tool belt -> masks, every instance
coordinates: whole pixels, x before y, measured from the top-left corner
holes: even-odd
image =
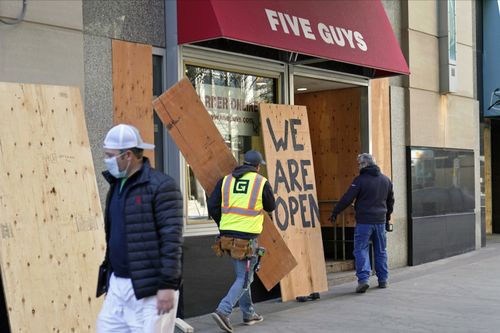
[[[221,257],[225,253],[229,255],[234,259],[241,260],[252,257],[254,250],[252,246],[252,240],[247,239],[243,239],[225,236],[220,236],[222,237],[217,237],[216,242],[212,247],[217,257]]]

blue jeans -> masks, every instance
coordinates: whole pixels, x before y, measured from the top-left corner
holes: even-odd
[[[386,282],[388,279],[388,271],[386,245],[386,235],[385,224],[365,224],[357,223],[355,228],[354,239],[354,253],[355,258],[356,274],[359,283],[367,283],[371,274],[371,270],[369,250],[369,241],[372,239],[374,250],[375,271],[379,282]]]
[[[255,313],[251,296],[251,291],[250,286],[253,280],[254,272],[254,268],[257,262],[257,258],[254,254],[250,260],[248,269],[248,276],[247,273],[247,260],[238,260],[231,258],[236,275],[236,278],[227,295],[222,299],[217,308],[217,311],[228,317],[231,313],[233,308],[239,300],[240,308],[243,314],[243,319],[250,319]]]

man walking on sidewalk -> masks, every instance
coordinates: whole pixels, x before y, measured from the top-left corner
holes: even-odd
[[[391,231],[390,217],[392,213],[394,204],[393,185],[389,178],[383,175],[370,154],[365,153],[358,155],[358,163],[361,174],[355,178],[347,192],[343,195],[331,214],[330,220],[335,226],[335,221],[338,215],[354,201],[356,217],[356,224],[354,236],[354,251],[356,274],[358,280],[357,293],[364,293],[369,287],[368,281],[371,273],[369,250],[369,243],[372,238],[375,256],[375,269],[378,280],[378,288],[387,288],[388,272],[386,245],[386,230]]]
[[[153,144],[144,143],[137,129],[131,125],[120,124],[109,130],[104,141],[105,164],[108,170],[102,174],[111,185],[107,196],[105,214],[106,249],[105,262],[101,265],[97,295],[106,293],[106,297],[97,321],[97,333],[122,332],[139,333],[153,333],[160,320],[166,328],[162,332],[174,332],[181,277],[183,206],[182,195],[174,179],[152,168],[147,158],[143,156],[143,149],[155,149]]]
[[[251,325],[263,321],[263,316],[256,314],[252,301],[250,287],[253,280],[254,270],[258,260],[257,246],[257,238],[263,229],[264,211],[271,212],[275,209],[275,201],[272,189],[266,178],[258,174],[261,165],[265,164],[260,153],[254,150],[249,150],[244,156],[244,161],[243,165],[236,167],[233,172],[220,180],[208,201],[209,212],[218,225],[220,232],[220,237],[216,246],[219,253],[223,251],[231,255],[236,278],[227,295],[223,298],[212,316],[221,329],[227,332],[234,332],[229,319],[232,310],[238,301],[243,315],[243,321],[245,325]]]

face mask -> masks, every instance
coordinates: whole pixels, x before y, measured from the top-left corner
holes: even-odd
[[[121,154],[110,158],[105,158],[104,161],[106,165],[107,170],[111,173],[110,174],[116,178],[123,178],[126,176],[128,169],[130,165],[130,160],[127,166],[124,170],[120,171],[118,166],[117,157],[123,155]]]

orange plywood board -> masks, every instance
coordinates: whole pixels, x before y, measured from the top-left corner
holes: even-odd
[[[298,296],[307,296],[314,292],[322,292],[328,290],[326,270],[322,242],[319,207],[317,199],[314,168],[307,112],[305,106],[298,106],[267,104],[260,104],[261,120],[269,179],[275,193],[277,208],[274,213],[274,222],[298,263],[297,267],[288,274],[281,282],[281,292],[283,301],[291,300]]]
[[[116,40],[112,40],[112,71],[113,93],[113,124],[125,123],[135,126],[139,131],[144,141],[150,143],[154,143],[154,130],[153,109],[151,103],[153,99],[152,79],[152,45],[147,45]],[[151,164],[154,165],[154,150],[145,150],[144,154],[149,158]]]
[[[269,291],[291,271],[297,266],[297,262],[290,249],[289,249],[266,212],[263,227],[263,231],[258,240],[259,244],[266,248],[266,254],[261,260],[261,269],[257,274],[265,287]]]
[[[389,177],[392,177],[392,155],[391,136],[390,95],[389,91],[390,87],[388,78],[376,79],[370,81],[371,93],[370,91],[371,99],[371,123],[372,153],[378,165],[383,173]]]
[[[218,180],[228,174],[237,166],[237,162],[227,146],[189,80],[183,79],[163,94],[153,102],[153,106],[162,122],[175,142],[193,171],[198,180],[208,194],[212,192]],[[269,291],[274,286],[297,265],[296,261],[268,216],[265,216],[263,233],[259,238],[259,242],[267,251],[262,260],[261,270],[257,273],[260,279]]]
[[[103,218],[79,89],[75,87],[51,86],[9,83],[0,83],[0,193],[0,267],[11,332],[95,332],[95,321],[103,299],[95,299],[98,267],[104,257],[104,241]]]

